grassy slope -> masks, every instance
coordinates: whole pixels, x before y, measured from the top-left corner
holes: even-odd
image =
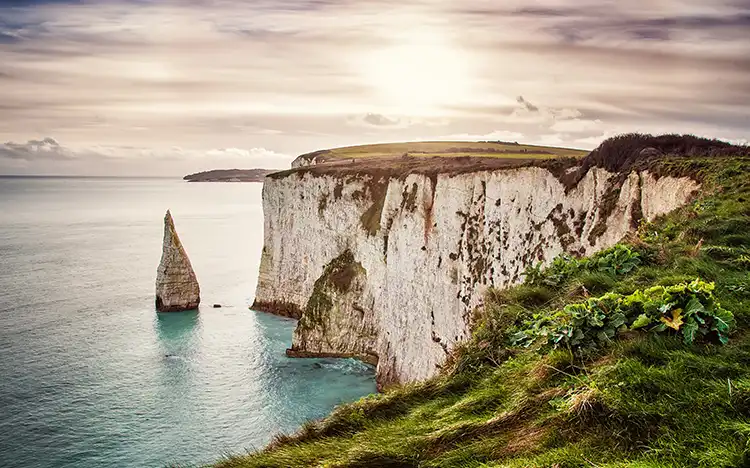
[[[652,225],[647,225],[628,242],[642,255],[643,263],[625,276],[615,277],[605,273],[579,273],[564,281],[561,287],[525,286],[488,294],[487,306],[478,321],[473,340],[460,350],[442,376],[425,383],[398,388],[338,408],[326,420],[308,423],[296,436],[280,436],[266,451],[222,461],[218,467],[344,466],[353,467],[594,467],[750,466],[750,278],[748,256],[750,234],[750,158],[713,158],[695,157],[663,160],[665,171],[689,171],[703,176],[705,192],[701,199]],[[673,284],[696,278],[718,283],[715,294],[723,306],[734,313],[737,325],[726,347],[705,343],[686,345],[674,335],[629,332],[606,348],[583,356],[566,349],[551,350],[538,346],[528,349],[509,347],[508,332],[534,313],[561,309],[564,304],[581,301],[587,293],[598,295],[610,291],[628,294],[637,289],[660,284]]]
[[[406,153],[414,157],[433,157],[437,156],[448,157],[477,156],[483,157],[522,158],[537,158],[544,159],[554,157],[582,157],[588,152],[574,149],[536,146],[530,145],[518,145],[510,143],[488,142],[413,142],[411,143],[395,143],[368,145],[338,148],[318,153],[320,158],[327,162],[352,159],[389,158],[400,157]],[[498,152],[483,152],[487,150],[492,150]]]

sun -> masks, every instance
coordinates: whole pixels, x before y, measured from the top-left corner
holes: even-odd
[[[377,50],[365,55],[362,70],[364,80],[372,87],[379,102],[404,113],[415,114],[431,114],[447,106],[456,104],[467,98],[471,90],[471,75],[466,54],[436,34],[427,34],[423,33],[406,38],[399,43]]]

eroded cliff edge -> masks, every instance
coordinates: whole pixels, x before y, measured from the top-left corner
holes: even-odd
[[[289,354],[301,356],[354,356],[377,364],[377,381],[381,385],[426,379],[436,374],[455,345],[468,338],[472,311],[480,304],[486,287],[503,287],[521,281],[524,269],[532,262],[549,261],[562,252],[589,254],[615,244],[643,219],[649,220],[685,204],[700,185],[689,177],[658,176],[646,169],[610,170],[584,164],[567,167],[479,167],[472,171],[395,174],[357,170],[296,170],[267,178],[263,190],[265,240],[254,309],[300,318]]]

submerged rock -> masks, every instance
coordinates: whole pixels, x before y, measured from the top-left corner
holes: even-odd
[[[191,310],[198,308],[200,301],[200,288],[189,259],[176,232],[171,214],[168,209],[164,219],[164,232],[162,257],[157,272],[155,305],[158,312],[173,312]]]

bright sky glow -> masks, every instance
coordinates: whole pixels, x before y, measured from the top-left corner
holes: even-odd
[[[433,139],[516,139],[523,142],[592,148],[607,136],[626,131],[693,133],[736,141],[747,140],[750,127],[750,4],[747,0],[696,1],[692,0],[633,1],[545,0],[531,4],[518,0],[415,1],[377,0],[131,0],[12,0],[0,3],[0,173],[113,174],[173,175],[219,167],[285,167],[296,154],[323,148],[363,143]]]

